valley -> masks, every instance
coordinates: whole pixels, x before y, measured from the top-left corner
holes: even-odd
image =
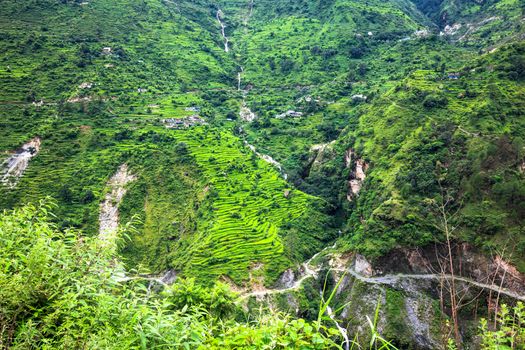
[[[296,0],[167,1],[161,0],[33,0],[23,3],[5,0],[0,15],[0,209],[5,210],[0,220],[1,256],[0,294],[7,302],[0,306],[0,348],[40,348],[47,342],[54,348],[263,348],[346,349],[373,344],[388,349],[498,349],[491,342],[504,320],[518,319],[525,296],[525,113],[525,3],[521,0],[452,1],[390,0]],[[81,316],[66,314],[65,299],[55,294],[51,284],[27,281],[41,270],[74,295],[70,303],[97,305],[85,311],[86,318],[106,312],[129,304],[130,317],[109,321],[90,337],[82,327]],[[76,326],[67,337],[56,314]],[[91,304],[83,290],[99,290]],[[522,332],[512,329],[512,338],[522,343]],[[34,290],[20,293],[24,282]],[[297,329],[297,340],[285,330]],[[180,329],[196,329],[193,336]],[[123,343],[109,345],[116,337]],[[79,260],[77,268],[68,259]]]

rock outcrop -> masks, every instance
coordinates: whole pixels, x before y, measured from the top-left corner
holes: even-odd
[[[30,160],[37,155],[40,150],[41,144],[41,138],[36,137],[25,144],[9,156],[2,164],[0,170],[0,182],[9,188],[15,188],[20,179],[29,165]]]
[[[478,282],[498,286],[525,296],[525,274],[518,271],[518,269],[499,255],[489,257],[483,254],[473,246],[466,243],[456,244],[453,249],[452,248],[455,274]],[[445,246],[431,246],[419,249],[412,249],[400,248],[394,250],[377,260],[374,267],[379,274],[391,274],[395,273],[408,274],[440,274],[442,269],[443,261],[437,258],[446,256],[446,251]],[[447,268],[444,272],[448,274],[451,272]]]
[[[361,341],[370,335],[367,318],[373,319],[379,302],[380,315],[377,326],[379,333],[390,339],[413,349],[436,349],[442,346],[441,331],[435,328],[446,316],[447,308],[440,310],[440,294],[447,291],[440,288],[451,280],[455,280],[464,302],[476,301],[480,306],[477,315],[483,312],[481,305],[485,305],[493,312],[502,301],[525,300],[525,275],[520,272],[510,263],[499,256],[489,257],[469,245],[459,243],[454,249],[455,272],[452,276],[449,271],[439,271],[440,263],[436,257],[442,257],[446,250],[444,246],[431,246],[419,249],[399,248],[373,262],[368,261],[365,257],[351,252],[342,254],[329,249],[319,253],[303,264],[296,270],[289,269],[284,272],[275,288],[246,294],[245,297],[253,296],[261,303],[277,304],[277,295],[281,295],[280,300],[292,300],[286,309],[289,312],[295,312],[298,317],[306,311],[297,306],[297,294],[304,287],[303,282],[309,279],[314,279],[308,284],[324,288],[326,280],[330,281],[325,292],[330,293],[330,286],[335,286],[338,282],[338,288],[331,303],[332,310],[329,317],[338,321],[338,330],[347,329],[349,334],[359,334]],[[462,314],[461,324],[463,331],[478,324],[479,320],[476,315],[471,315],[467,312]],[[308,296],[316,291],[302,291]]]
[[[309,163],[311,164],[309,168],[309,173],[314,172],[320,171],[321,168],[325,162],[335,156],[333,148],[335,141],[323,144],[313,145],[310,149],[310,156]]]
[[[345,153],[345,163],[348,169],[354,169],[350,174],[350,178],[348,182],[348,190],[347,197],[348,201],[352,202],[358,195],[361,190],[363,182],[366,178],[366,173],[370,165],[360,158],[354,159],[355,154],[352,149],[348,149]]]
[[[293,269],[287,269],[281,276],[276,285],[277,288],[279,289],[292,288],[294,285],[296,281],[296,277],[294,272]]]
[[[239,115],[242,120],[249,122],[251,122],[257,119],[257,115],[253,112],[250,109],[246,104],[244,101],[243,102],[240,109]]]

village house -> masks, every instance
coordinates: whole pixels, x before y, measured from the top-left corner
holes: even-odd
[[[188,128],[197,125],[202,125],[206,124],[205,120],[201,117],[198,115],[187,116],[189,117],[179,118],[170,118],[162,120],[163,124],[165,124],[166,128],[180,129],[184,128]]]
[[[304,113],[292,110],[288,110],[288,111],[282,114],[277,115],[276,118],[279,119],[283,119],[287,117],[294,117],[292,118],[302,117]]]
[[[362,94],[356,94],[351,97],[354,102],[362,102],[366,101],[368,97]]]
[[[185,111],[194,112],[200,112],[201,108],[197,106],[193,106],[191,107],[187,107],[186,106]]]

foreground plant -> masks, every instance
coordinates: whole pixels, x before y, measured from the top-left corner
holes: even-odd
[[[234,319],[240,311],[235,304],[236,296],[220,284],[210,289],[199,287],[193,279],[181,280],[161,293],[151,293],[143,281],[134,278],[124,283],[115,278],[121,270],[115,242],[82,236],[79,232],[72,230],[61,231],[48,221],[50,206],[44,202],[3,213],[0,219],[0,348],[23,349],[155,349],[225,349],[232,348],[255,349],[316,349],[339,348],[332,339],[337,339],[337,330],[291,318],[283,314],[262,313],[251,322],[241,323]]]
[[[496,320],[495,329],[491,331],[489,323],[486,319],[483,319],[480,326],[482,339],[482,348],[487,350],[498,349],[525,349],[525,307],[522,302],[518,302],[516,306],[511,310],[507,305],[502,305],[500,311]]]

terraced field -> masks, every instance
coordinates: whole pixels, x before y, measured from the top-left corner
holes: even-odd
[[[200,221],[201,232],[188,250],[192,253],[185,271],[200,276],[214,276],[227,275],[237,282],[245,281],[251,268],[275,277],[284,268],[291,265],[288,252],[292,247],[285,247],[286,236],[292,234],[290,227],[296,220],[303,219],[318,223],[313,230],[300,239],[305,242],[313,239],[320,243],[319,238],[324,238],[319,233],[325,225],[326,217],[313,208],[322,204],[321,200],[291,188],[273,167],[257,157],[235,137],[229,133],[202,128],[195,128],[190,131],[184,130],[173,131],[178,141],[186,144],[202,170],[208,182],[207,190],[211,208],[206,219]],[[300,251],[305,249],[300,244],[292,248]],[[312,250],[312,245],[308,243],[307,253]]]

